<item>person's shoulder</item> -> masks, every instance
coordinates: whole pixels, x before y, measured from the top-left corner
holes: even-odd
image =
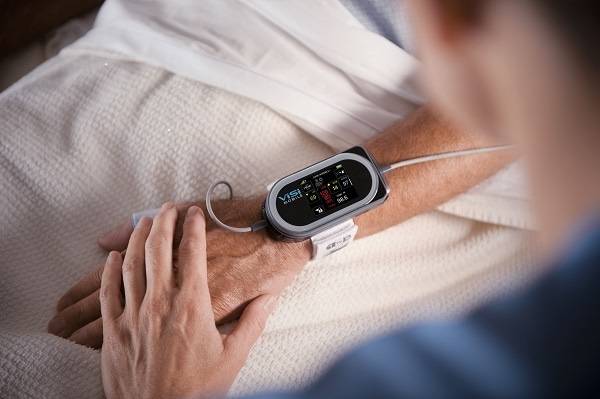
[[[463,322],[501,348],[520,364],[523,373],[542,397],[562,397],[564,393],[575,396],[589,392],[594,377],[592,370],[600,369],[600,250],[600,222],[588,223],[571,235],[563,252],[548,269],[546,274],[530,285],[475,312]]]
[[[565,240],[564,248],[555,259],[547,274],[540,279],[525,296],[533,297],[538,295],[551,300],[560,308],[560,304],[568,306],[582,305],[590,300],[595,302],[600,301],[598,290],[600,286],[600,218],[593,217],[575,227]]]
[[[600,339],[600,266],[600,224],[577,235],[575,241],[546,274],[528,286],[494,301],[459,319],[419,325],[378,338],[346,355],[307,391],[307,396],[318,398],[402,397],[517,397],[538,398],[587,396],[595,380],[595,371],[600,369],[599,343]]]

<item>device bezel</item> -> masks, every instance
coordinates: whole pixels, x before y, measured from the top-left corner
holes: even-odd
[[[284,238],[295,240],[301,240],[306,239],[333,226],[346,221],[384,202],[387,198],[389,191],[385,180],[378,166],[364,148],[357,146],[307,167],[290,175],[283,177],[273,184],[265,201],[264,212],[267,220],[272,229]],[[276,207],[277,193],[286,185],[296,180],[345,159],[357,161],[367,168],[373,182],[368,194],[361,200],[341,210],[309,224],[305,226],[296,226],[285,221],[279,214]]]

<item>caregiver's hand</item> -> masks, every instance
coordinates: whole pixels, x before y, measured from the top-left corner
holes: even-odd
[[[207,272],[205,225],[201,210],[197,207],[190,208],[185,219],[179,252],[177,273],[174,273],[172,250],[177,214],[173,205],[165,204],[153,222],[145,217],[132,234],[124,261],[119,252],[111,252],[103,272],[100,295],[105,343],[101,354],[103,387],[107,398],[180,398],[198,395],[206,396],[226,393],[246,360],[249,350],[261,334],[267,319],[275,304],[275,296],[264,295],[252,300],[245,309],[239,322],[230,334],[221,335],[215,325],[209,292]],[[126,300],[122,301],[122,284]]]
[[[272,240],[265,231],[252,233],[238,234],[227,232],[213,225],[207,219],[208,280],[215,319],[220,324],[238,316],[240,311],[248,301],[262,294],[270,294],[277,295],[289,284],[310,258],[310,246],[306,243],[285,243]],[[102,345],[102,321],[100,317],[99,289],[103,265],[89,273],[64,294],[58,303],[56,316],[48,324],[48,332],[87,346],[98,348]],[[260,217],[261,198],[216,202],[214,206],[216,213],[230,224],[242,226],[248,225]],[[125,249],[132,231],[129,220],[100,239],[101,246],[106,249],[120,251]],[[177,205],[180,222],[191,203]],[[178,223],[175,235],[175,246],[181,236],[182,226]]]

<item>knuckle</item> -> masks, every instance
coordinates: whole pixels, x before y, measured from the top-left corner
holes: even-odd
[[[154,294],[148,301],[145,310],[145,315],[151,317],[157,315],[162,315],[168,313],[170,306],[170,302],[168,296],[164,294]]]
[[[129,253],[126,260],[123,265],[122,268],[122,272],[125,273],[126,271],[129,272],[133,269],[138,265],[144,263],[144,257],[138,254],[134,253]]]
[[[162,268],[166,266],[164,265],[163,265],[159,259],[154,258],[150,257],[146,262],[146,266],[149,272],[153,272],[158,271]],[[162,284],[158,281],[154,283],[159,286]]]
[[[142,318],[139,314],[128,309],[122,315],[120,321],[121,329],[128,329],[133,331],[137,331],[141,325]]]
[[[206,290],[206,282],[203,280],[195,278],[185,278],[182,282],[178,283],[179,287],[179,294],[177,295],[178,299],[181,297],[187,298],[189,296],[195,296],[199,293]]]
[[[188,296],[183,296],[178,299],[177,304],[174,311],[175,319],[180,321],[185,322],[192,320],[196,320],[201,314],[200,308],[200,304],[192,298]]]
[[[119,323],[114,323],[110,322],[108,323],[104,322],[103,330],[104,340],[105,347],[113,347],[117,344],[129,343],[131,340],[131,334],[129,330]]]
[[[152,232],[145,243],[145,247],[146,251],[152,252],[163,249],[167,246],[170,241],[170,239],[167,234],[163,231],[159,231],[155,232]]]
[[[184,262],[199,258],[202,254],[203,251],[196,245],[192,245],[188,240],[184,240],[179,248],[179,252],[178,256],[180,261]]]
[[[100,302],[105,302],[111,298],[112,284],[113,283],[107,283],[102,285],[100,289],[99,296]]]
[[[137,266],[140,262],[139,257],[132,256],[134,257],[128,261],[123,263],[122,270],[123,275],[129,275],[133,273],[137,268]]]
[[[93,294],[93,298],[92,301],[90,305],[91,309],[97,313],[100,311],[100,290],[98,290]]]
[[[96,269],[96,270],[92,272],[92,281],[99,283],[101,282],[104,268],[104,266],[101,266]]]
[[[82,302],[75,304],[73,308],[73,315],[76,320],[83,320],[88,312],[87,313],[88,307],[87,302],[83,301]]]

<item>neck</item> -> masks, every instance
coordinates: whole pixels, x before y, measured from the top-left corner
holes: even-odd
[[[551,131],[545,131],[543,137],[530,144],[526,155],[534,200],[540,227],[542,244],[547,250],[560,247],[565,236],[574,226],[593,214],[600,212],[600,142],[597,126],[600,126],[600,120],[592,120],[581,115],[576,118],[565,118],[562,124],[554,123]]]
[[[570,46],[550,23],[532,8],[527,12],[520,2],[494,2],[495,9],[489,8],[490,30],[496,39],[486,42],[486,46],[473,47],[485,55],[479,58],[489,100],[497,132],[511,135],[512,140],[521,148],[528,172],[543,245],[549,251],[560,248],[566,234],[585,217],[600,210],[600,116],[600,88],[598,81],[583,73],[580,65],[575,63]]]

